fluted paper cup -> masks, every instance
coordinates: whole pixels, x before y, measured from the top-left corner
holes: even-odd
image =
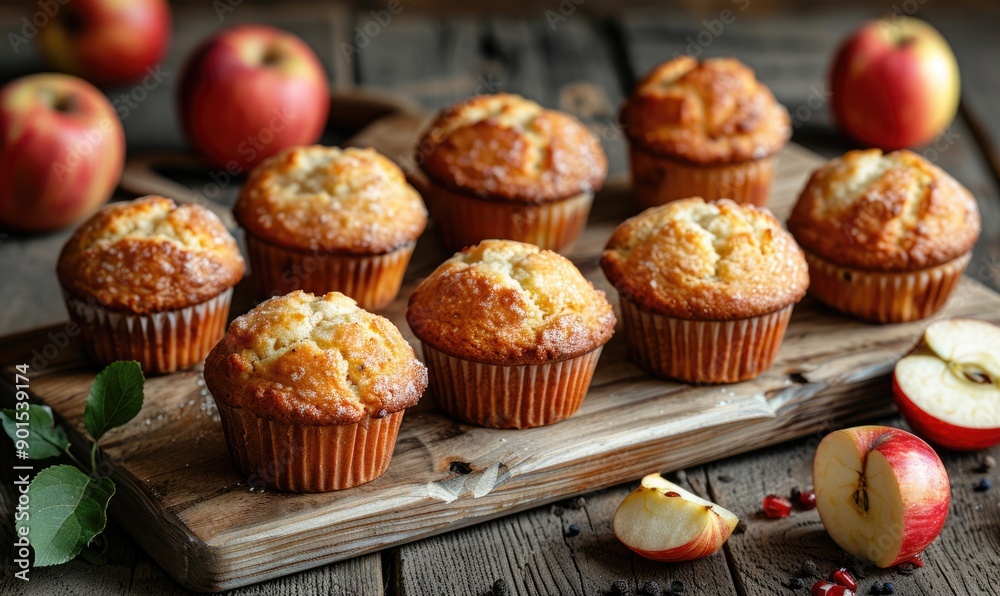
[[[266,419],[242,408],[235,408],[216,402],[230,454],[237,468],[247,477],[250,484],[262,484],[274,489],[304,493],[327,492],[345,489],[369,482],[383,474],[389,465],[404,414],[403,410],[378,418],[367,417],[356,424],[323,426],[300,425]]]
[[[551,363],[507,366],[487,364],[456,358],[423,343],[423,352],[430,379],[430,388],[439,406],[451,416],[476,425],[493,428],[527,428],[548,425],[568,418],[578,410],[589,388],[602,348],[574,358]]]
[[[86,301],[64,293],[64,298],[71,318],[82,330],[81,337],[88,356],[97,363],[105,364],[119,360],[137,360],[145,373],[164,374],[186,369],[202,361],[225,333],[233,290],[229,288],[217,296],[205,302],[181,309],[147,314],[139,314],[108,309],[92,301]]]

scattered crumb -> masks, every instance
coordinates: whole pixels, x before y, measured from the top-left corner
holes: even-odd
[[[740,519],[734,529],[732,533],[737,535],[745,533],[747,529],[747,523],[744,519]]]

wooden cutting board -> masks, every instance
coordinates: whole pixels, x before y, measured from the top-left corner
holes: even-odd
[[[796,308],[776,364],[756,380],[727,386],[693,387],[650,378],[626,360],[622,329],[606,346],[583,407],[570,419],[547,428],[513,431],[476,428],[448,418],[435,407],[431,393],[406,414],[391,465],[384,476],[366,485],[335,493],[307,495],[251,490],[229,461],[217,412],[197,370],[147,380],[144,407],[135,421],[107,435],[102,454],[118,487],[110,512],[160,564],[184,586],[209,592],[253,583],[444,532],[578,494],[636,479],[649,472],[682,468],[807,435],[821,436],[827,431],[892,411],[889,375],[894,362],[913,345],[927,322],[886,326],[864,324],[832,312],[807,298]],[[71,343],[43,370],[31,370],[31,392],[36,401],[50,405],[68,426],[78,447],[90,449],[83,438],[82,411],[87,392],[98,368],[86,361],[78,345]],[[617,306],[617,297],[598,267],[598,256],[615,225],[638,210],[620,179],[599,194],[587,230],[567,255]],[[780,159],[771,207],[783,221],[807,176],[822,160],[800,147],[789,146]],[[404,320],[406,299],[417,283],[447,257],[429,232],[420,240],[399,298],[383,312],[420,351]],[[421,117],[407,114],[388,117],[353,141],[397,156],[412,146]],[[970,316],[1000,321],[1000,296],[966,279],[940,316]],[[12,367],[53,341],[48,333],[65,330],[59,326],[0,339]],[[244,312],[252,305],[246,283],[238,287],[233,315]]]

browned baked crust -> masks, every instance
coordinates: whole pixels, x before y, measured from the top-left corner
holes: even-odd
[[[92,300],[106,308],[142,314],[180,309],[204,302],[233,286],[242,278],[246,267],[236,242],[216,215],[196,204],[177,205],[171,200],[156,196],[147,196],[128,202],[114,203],[105,207],[81,225],[63,247],[57,265],[57,276],[64,290],[81,300]]]
[[[360,309],[353,300],[335,291],[319,297],[297,291],[264,302],[233,321],[226,335],[207,357],[204,372],[206,385],[215,399],[231,407],[246,409],[263,418],[303,425],[341,425],[357,423],[367,416],[379,418],[415,405],[427,386],[427,370],[393,324],[387,319]]]
[[[645,150],[700,165],[716,165],[762,158],[780,150],[791,137],[790,117],[786,109],[775,100],[770,90],[756,79],[753,71],[737,60],[730,58],[718,58],[701,61],[689,56],[682,56],[661,64],[640,81],[622,108],[620,118],[623,127],[632,142]]]
[[[549,202],[600,189],[607,174],[607,160],[597,137],[577,119],[562,112],[546,109],[517,95],[502,94],[475,96],[442,111],[427,130],[418,145],[416,158],[426,175],[443,186],[485,198],[533,203]]]
[[[788,221],[788,227],[803,248],[829,261],[843,266],[886,271],[909,271],[936,266],[952,260],[971,250],[980,233],[980,219],[977,204],[970,192],[948,174],[919,155],[906,150],[883,154],[879,148],[849,152],[828,162],[815,171],[801,194]]]
[[[619,225],[610,239],[602,256],[601,265],[607,277],[623,296],[647,310],[672,317],[693,320],[729,320],[756,317],[779,310],[799,301],[805,294],[809,283],[808,268],[803,254],[789,233],[784,230],[767,209],[737,204],[727,199],[707,202],[696,196],[649,209]]]
[[[603,292],[595,289],[569,260],[554,252],[523,243],[505,240],[487,240],[457,254],[437,268],[410,296],[407,320],[416,337],[451,356],[481,363],[507,365],[535,364],[565,360],[596,350],[611,338],[616,321],[612,309]]]
[[[253,170],[234,207],[235,218],[244,229],[264,240],[290,249],[317,250],[349,254],[380,254],[389,252],[415,241],[426,228],[427,214],[419,195],[406,181],[401,169],[389,159],[372,149],[326,147],[317,145],[287,149],[264,161]]]

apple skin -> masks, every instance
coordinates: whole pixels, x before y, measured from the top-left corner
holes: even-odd
[[[817,449],[813,470],[818,509],[821,520],[835,542],[850,554],[870,561],[881,568],[888,568],[909,560],[924,550],[940,533],[946,520],[950,504],[950,483],[944,466],[934,450],[920,438],[904,430],[883,426],[862,426],[835,431],[825,436]],[[870,456],[877,451],[888,464],[898,484],[903,508],[899,549],[894,553],[881,545],[869,545],[864,549],[854,549],[837,541],[831,526],[836,508],[854,507],[853,503],[832,501],[825,485],[824,467],[835,461],[842,461],[843,455],[832,450],[836,441],[846,439],[853,442],[867,472]]]
[[[1000,443],[1000,428],[973,428],[955,425],[934,417],[917,406],[902,390],[894,373],[892,386],[897,408],[917,434],[934,443],[943,447],[956,450],[978,450],[988,448]]]
[[[247,25],[224,30],[197,48],[185,67],[179,91],[179,103],[182,126],[189,143],[213,165],[225,169],[233,175],[247,171],[264,159],[286,148],[316,143],[325,128],[330,100],[327,78],[321,63],[309,46],[295,35],[272,27]]]
[[[108,200],[120,179],[124,163],[125,135],[114,108],[100,91],[82,79],[64,74],[38,74],[17,79],[0,89],[0,227],[21,232],[47,232],[63,228],[87,216]],[[63,112],[55,108],[59,103],[67,107]]]
[[[664,562],[683,562],[705,557],[718,551],[731,534],[739,519],[726,509],[701,498],[654,473],[643,478],[640,486],[626,497],[616,511],[613,524],[616,535],[629,549],[647,559]],[[628,531],[623,527],[627,524],[636,524],[635,516],[642,516],[642,525],[646,526],[651,523],[667,524],[676,521],[668,516],[702,518],[700,531],[687,543],[675,547],[655,550],[640,548],[628,542]],[[683,524],[669,524],[675,527]]]
[[[919,19],[898,16],[868,22],[852,34],[837,51],[830,76],[832,113],[837,124],[842,131],[862,144],[889,150],[926,145],[946,129],[955,117],[959,105],[960,85],[958,66],[953,53],[946,41],[934,28]]]
[[[136,80],[160,63],[170,43],[172,23],[170,10],[166,0],[74,0],[59,5],[57,13],[40,29],[36,39],[40,51],[49,63],[56,69],[82,77],[97,84],[121,84]]]

